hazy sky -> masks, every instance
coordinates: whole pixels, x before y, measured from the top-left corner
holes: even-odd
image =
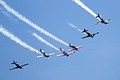
[[[39,51],[39,49],[44,49],[45,52],[48,53],[54,52],[56,54],[48,58],[41,58],[37,59],[36,56],[40,55],[35,52],[33,52],[28,49],[23,47],[6,37],[2,34],[0,32],[0,49],[1,53],[0,60],[1,63],[0,68],[0,80],[19,80],[17,79],[26,80],[81,80],[120,80],[120,44],[120,39],[119,35],[120,33],[119,22],[120,14],[120,10],[119,12],[120,4],[119,6],[120,1],[118,0],[113,1],[103,0],[97,1],[99,0],[91,0],[93,1],[87,0],[81,0],[82,2],[97,14],[99,14],[105,19],[113,18],[110,24],[104,25],[105,24],[94,25],[98,20],[86,11],[71,0],[36,0],[29,0],[31,1],[23,0],[25,1],[19,0],[11,0],[13,1],[4,0],[7,4],[8,5],[24,17],[29,20],[36,26],[41,28],[44,29],[42,33],[20,19],[19,19],[14,15],[9,12],[0,4],[0,25],[1,25],[11,33],[13,34],[28,45],[35,49]],[[66,51],[70,48],[65,45],[69,43],[71,43],[77,46],[81,45],[84,47],[80,49],[80,51],[68,57],[56,57],[56,55],[61,53],[60,52],[56,50],[62,47]],[[92,33],[100,32],[100,34],[96,35],[93,39],[91,38],[82,39],[80,38],[86,35],[84,34],[83,34],[75,29],[70,27],[69,23],[76,25],[80,30],[87,29]],[[11,61],[15,60],[20,64],[29,63],[29,65],[25,66],[23,70],[18,69],[11,71],[8,69],[15,67],[15,65],[11,65]],[[32,33],[36,33],[56,48],[51,47],[40,41],[33,36]],[[48,32],[58,38],[59,40],[57,41],[50,37],[44,33],[44,31]]]

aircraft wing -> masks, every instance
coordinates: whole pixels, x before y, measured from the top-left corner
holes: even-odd
[[[82,48],[82,46],[78,46],[76,47],[77,49]],[[70,52],[76,49],[69,49],[68,52]]]
[[[76,52],[69,52],[68,55],[74,54]]]
[[[56,53],[50,53],[47,55],[51,56],[55,54]]]
[[[82,37],[82,39],[89,37],[90,36],[84,36],[86,37]]]
[[[61,54],[56,55],[59,57],[64,56],[65,56],[62,52]]]
[[[69,49],[68,52],[70,52],[74,50],[75,49]]]
[[[37,56],[37,58],[44,58],[46,56],[42,55],[41,56]],[[51,53],[47,54],[47,55],[51,56],[55,54],[56,53]]]
[[[58,57],[65,56],[67,56],[62,53],[57,55]],[[76,52],[71,52],[67,54],[70,55]]]
[[[19,67],[15,67],[8,70],[13,70],[18,68]]]
[[[44,56],[37,56],[37,58],[44,58]]]
[[[98,22],[94,25],[101,24],[103,23],[100,22]]]
[[[21,67],[28,65],[28,63],[26,64],[21,65]]]
[[[77,46],[77,49],[82,48],[82,46]]]
[[[109,18],[111,19],[105,20],[105,22],[109,22],[113,19]]]

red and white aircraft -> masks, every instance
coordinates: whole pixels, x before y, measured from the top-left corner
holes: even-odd
[[[17,66],[8,70],[12,70],[17,69],[20,68],[18,69],[23,69],[24,66],[28,65],[28,63],[26,64],[21,65],[17,64],[18,63],[14,60],[11,64],[13,64]]]
[[[60,49],[61,54],[56,55],[59,57],[62,56],[66,56],[67,57],[72,54],[74,53],[72,52],[70,52],[68,53],[61,48]]]
[[[77,46],[77,47],[69,43],[69,47],[72,48],[67,51],[70,52],[74,50],[79,51],[80,48],[82,48],[82,46]]]

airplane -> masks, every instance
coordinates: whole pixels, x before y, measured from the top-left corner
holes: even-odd
[[[8,70],[12,70],[17,69],[20,68],[18,69],[23,69],[24,66],[28,65],[28,63],[26,64],[21,65],[17,64],[17,63],[14,59],[13,62],[10,64],[15,64],[17,66]]]
[[[82,48],[82,46],[77,46],[77,47],[69,43],[69,47],[72,48],[67,51],[70,52],[74,50],[79,51],[80,48]]]
[[[40,53],[43,54],[41,56],[37,56],[37,58],[41,58],[46,57],[47,58],[53,55],[54,54],[56,53],[53,53],[47,54],[43,51],[45,50],[40,49]]]
[[[99,32],[92,34],[88,32],[89,31],[85,29],[81,32],[84,33],[88,34],[87,35],[87,36],[81,38],[83,39],[89,37],[93,38],[96,34],[99,34]]]
[[[105,20],[103,18],[102,19],[98,13],[96,17],[97,19],[98,17],[101,21],[96,23],[95,25],[102,23],[103,24],[109,24],[109,23],[111,19]]]
[[[62,56],[66,56],[67,57],[71,54],[73,53],[69,53],[65,52],[61,47],[60,50],[61,54],[56,55],[59,57]]]

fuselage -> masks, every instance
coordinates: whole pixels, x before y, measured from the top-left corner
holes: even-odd
[[[69,56],[69,54],[64,51],[62,52],[65,56]]]
[[[103,20],[102,22],[101,20],[101,23],[108,24],[108,22],[107,22]]]
[[[103,19],[104,18],[99,17],[101,21],[99,22],[106,24],[108,24],[108,22]]]
[[[50,56],[44,53],[42,53],[44,57],[48,57]]]
[[[21,67],[20,65],[15,63],[15,64],[17,67],[18,68],[22,69],[22,65]]]
[[[71,46],[71,48],[75,49],[73,50],[77,50],[79,49],[74,46]]]
[[[93,38],[94,36],[95,35],[88,33],[90,32],[86,32],[86,33],[88,36],[89,37]]]

